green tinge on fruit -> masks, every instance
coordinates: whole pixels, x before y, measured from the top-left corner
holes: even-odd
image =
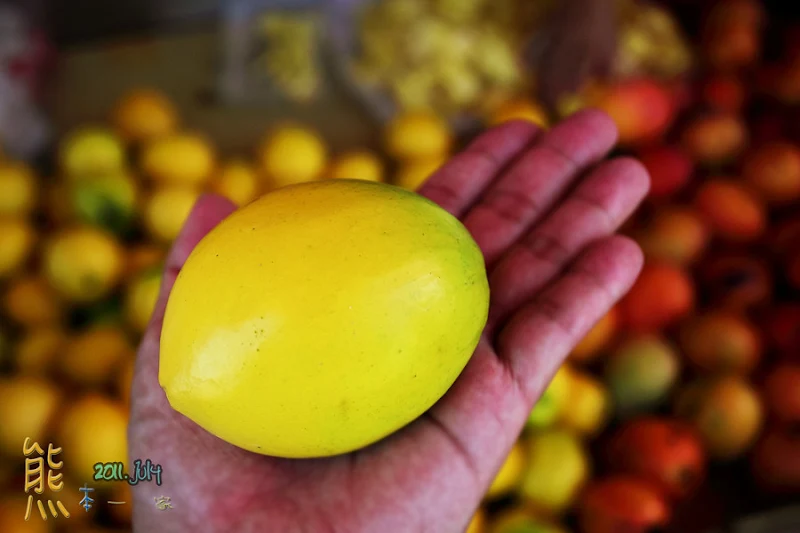
[[[536,430],[540,429],[544,429],[553,425],[558,417],[559,413],[559,406],[557,401],[553,394],[546,389],[540,398],[536,403],[528,418],[526,425],[527,428]]]
[[[652,409],[666,399],[678,377],[680,367],[678,357],[672,348],[661,339],[646,336],[629,340],[621,345],[608,359],[606,369],[606,379],[616,407],[620,414],[627,415]]]
[[[132,227],[136,212],[135,199],[135,192],[131,190],[127,183],[121,179],[108,178],[76,183],[72,191],[72,202],[76,214],[81,221],[103,228],[116,234],[124,234]]]

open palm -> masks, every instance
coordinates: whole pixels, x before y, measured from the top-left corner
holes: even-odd
[[[433,175],[419,191],[463,221],[484,253],[491,289],[489,321],[476,352],[454,386],[426,414],[393,435],[358,452],[325,459],[278,459],[250,453],[222,441],[171,408],[157,380],[161,323],[170,288],[193,246],[235,208],[221,197],[207,196],[200,200],[170,252],[158,305],[138,352],[129,431],[130,460],[149,459],[163,466],[163,484],[141,483],[134,488],[134,530],[142,532],[258,532],[303,533],[418,532],[455,533],[462,532],[522,428],[532,406],[571,349],[589,329],[629,288],[641,267],[641,254],[634,242],[613,234],[646,194],[649,182],[645,169],[633,159],[621,158],[601,162],[617,140],[611,119],[597,111],[583,111],[545,133],[526,122],[509,122],[485,133]],[[154,507],[154,497],[169,496],[174,509],[163,511]]]

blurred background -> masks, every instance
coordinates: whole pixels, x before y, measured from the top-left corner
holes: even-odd
[[[638,156],[651,172],[652,188],[647,201],[624,230],[644,248],[647,264],[629,295],[593,328],[552,381],[470,525],[470,533],[798,532],[800,522],[800,405],[800,24],[795,3],[748,0],[647,2],[592,0],[506,0],[244,1],[240,0],[42,1],[0,2],[0,533],[129,531],[132,506],[127,483],[94,481],[94,463],[126,460],[126,423],[135,350],[156,300],[164,255],[199,195],[211,190],[243,206],[271,189],[303,181],[344,178],[384,181],[414,190],[452,154],[483,129],[511,119],[529,120],[545,128],[585,106],[599,107],[611,115],[621,132],[616,153]],[[62,448],[64,490],[35,497],[61,501],[71,516],[43,521],[36,506],[26,522],[24,438]],[[90,510],[80,507],[84,483],[95,489]]]

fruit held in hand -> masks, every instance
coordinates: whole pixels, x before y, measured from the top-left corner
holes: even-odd
[[[487,318],[489,294],[483,256],[465,228],[448,213],[418,195],[391,186],[358,180],[327,180],[278,189],[231,215],[197,245],[179,274],[168,302],[161,341],[159,380],[172,407],[222,439],[253,452],[284,457],[328,456],[355,450],[383,438],[421,415],[446,392],[472,356]]]

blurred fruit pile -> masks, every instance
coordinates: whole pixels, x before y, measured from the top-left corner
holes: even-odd
[[[126,422],[136,348],[158,298],[164,257],[198,197],[205,192],[219,193],[239,205],[247,204],[271,188],[317,179],[352,177],[375,181],[384,181],[387,166],[379,156],[363,148],[331,156],[321,138],[313,130],[293,124],[277,126],[258,144],[253,157],[220,158],[208,138],[183,126],[172,102],[152,89],[137,89],[123,95],[110,114],[108,123],[87,125],[67,133],[57,146],[52,175],[40,175],[27,163],[5,159],[0,162],[0,443],[0,532],[49,531],[54,522],[44,523],[36,513],[33,520],[24,523],[26,500],[22,492],[24,471],[22,444],[27,436],[46,448],[49,441],[63,448],[65,489],[59,494],[72,518],[55,522],[69,531],[85,531],[88,516],[123,528],[129,524],[131,506],[125,483],[93,483],[95,462],[126,461]],[[387,135],[391,151],[403,162],[397,175],[401,183],[412,189],[449,155],[451,134],[438,118],[426,114],[401,118]],[[80,487],[87,482],[98,491],[97,508],[88,514],[78,507]],[[105,500],[128,501],[127,505],[102,505]]]
[[[537,81],[525,62],[535,63],[537,55],[546,49],[547,33],[537,31],[547,26],[558,3],[550,1],[522,2],[511,0],[381,0],[368,3],[358,18],[358,48],[351,65],[354,78],[361,84],[387,92],[402,111],[431,109],[448,118],[465,112],[484,113],[505,102],[511,94],[532,89]],[[647,74],[659,77],[669,77],[685,73],[691,65],[691,53],[683,36],[669,12],[655,4],[635,2],[618,2],[619,45],[613,64],[614,75],[626,76]]]
[[[697,73],[667,81],[639,76],[591,86],[564,101],[556,117],[523,95],[506,96],[481,115],[487,127],[512,119],[530,120],[546,129],[550,122],[585,106],[598,106],[610,114],[619,128],[619,153],[638,156],[653,178],[649,199],[625,230],[642,245],[647,263],[633,290],[581,342],[544,392],[470,526],[470,533],[643,532],[672,525],[696,502],[703,502],[717,475],[735,475],[735,491],[754,484],[767,499],[800,494],[800,285],[800,31],[783,36],[780,57],[762,56],[766,19],[757,1],[729,0],[706,16],[697,43]],[[348,178],[391,182],[414,191],[461,145],[441,117],[426,111],[404,111],[383,128],[385,157],[362,147],[334,155],[315,131],[297,123],[276,126],[258,143],[252,156],[221,157],[208,138],[183,124],[174,105],[156,90],[136,89],[121,97],[105,124],[88,125],[67,133],[56,148],[51,172],[39,174],[30,164],[3,158],[0,165],[0,532],[87,531],[100,524],[122,530],[129,528],[131,505],[105,505],[106,500],[131,502],[125,483],[92,484],[94,462],[125,461],[127,416],[135,350],[157,302],[164,256],[200,194],[214,191],[243,206],[272,188],[310,180]],[[60,499],[73,516],[67,521],[24,521],[22,441],[26,438],[63,447],[65,489]],[[80,487],[86,482],[98,489],[97,508],[88,514],[78,507]]]
[[[699,67],[693,76],[666,81],[636,76],[601,85],[594,84],[565,101],[562,116],[587,105],[602,108],[612,116],[620,131],[618,154],[637,156],[651,173],[652,187],[646,202],[625,229],[644,249],[647,263],[630,293],[590,331],[555,377],[531,413],[527,426],[505,463],[471,525],[470,533],[551,532],[688,531],[692,513],[710,528],[741,514],[783,501],[790,502],[800,496],[800,310],[800,146],[799,115],[800,27],[779,38],[777,58],[764,57],[766,16],[758,1],[731,0],[718,3],[704,18],[697,45]]]

